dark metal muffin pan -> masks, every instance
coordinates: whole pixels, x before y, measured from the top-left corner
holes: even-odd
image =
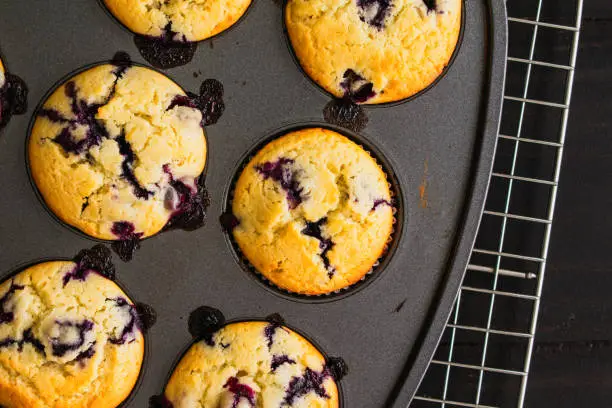
[[[499,123],[505,66],[506,38],[505,2],[501,0],[466,0],[462,45],[445,77],[429,90],[408,102],[381,107],[365,107],[370,123],[359,136],[386,158],[399,184],[403,209],[401,238],[382,273],[365,288],[335,301],[310,302],[277,295],[244,274],[217,220],[226,205],[226,195],[240,161],[254,145],[281,128],[321,124],[323,108],[330,99],[307,79],[295,64],[283,31],[282,8],[273,0],[256,0],[241,23],[211,40],[201,42],[191,64],[164,72],[186,89],[196,91],[204,78],[216,78],[225,85],[226,112],[217,124],[206,128],[210,152],[206,180],[212,200],[207,226],[194,232],[170,231],[146,240],[131,262],[124,264],[116,258],[118,279],[134,298],[155,307],[159,319],[147,336],[149,351],[141,383],[125,406],[145,407],[150,396],[161,391],[175,360],[192,340],[186,328],[189,312],[203,304],[220,308],[228,319],[262,318],[278,311],[290,325],[310,337],[329,355],[344,357],[351,371],[342,381],[345,407],[407,407],[434,351],[455,298],[474,241],[488,183]],[[119,50],[127,51],[135,61],[144,62],[135,47],[132,35],[108,16],[96,1],[28,1],[2,1],[0,16],[0,52],[8,70],[24,78],[30,89],[30,109],[26,115],[13,117],[0,136],[0,277],[4,278],[19,266],[37,259],[68,257],[95,243],[55,221],[39,201],[28,179],[24,149],[30,119],[37,104],[58,80],[89,63],[109,59]]]

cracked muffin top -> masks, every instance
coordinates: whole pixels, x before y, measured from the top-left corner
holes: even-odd
[[[349,286],[361,280],[373,267],[386,250],[393,230],[394,214],[389,184],[386,175],[373,157],[361,147],[347,138],[333,131],[319,128],[309,128],[289,133],[269,143],[254,156],[243,170],[236,183],[232,204],[232,211],[237,223],[232,233],[242,253],[261,274],[276,286],[294,293],[310,295],[326,294]]]
[[[165,389],[163,407],[183,408],[199,406],[225,408],[285,407],[334,408],[339,407],[339,397],[333,368],[327,365],[325,358],[314,346],[300,335],[278,323],[252,321],[228,324],[217,332],[210,339],[197,342],[186,353],[177,365]]]
[[[133,303],[115,283],[100,274],[86,262],[53,261],[35,265],[0,284],[0,405],[9,408],[115,408],[128,396],[138,379],[144,354],[144,339],[141,329],[141,321]]]
[[[206,142],[202,122],[202,112],[189,102],[188,97],[178,85],[159,72],[141,66],[102,64],[77,74],[58,87],[39,109],[29,140],[29,162],[32,177],[46,204],[61,220],[95,238],[113,240],[148,237],[158,232],[174,219],[195,212],[203,212],[201,198],[203,186],[200,182],[206,160]]]
[[[217,34],[227,29],[237,22],[246,11],[252,0],[104,0],[105,5],[114,16],[131,31],[137,34],[180,42],[192,42],[204,40]]]
[[[458,41],[461,25],[462,0],[289,0],[286,6],[285,20],[292,47],[304,71],[323,88],[338,98],[347,97],[358,103],[374,104],[397,101],[411,96],[426,88],[438,78],[450,61]]]

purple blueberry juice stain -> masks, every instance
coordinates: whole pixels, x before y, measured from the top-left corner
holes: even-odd
[[[379,206],[383,206],[386,205],[390,207],[392,207],[392,203],[389,201],[385,199],[375,199],[371,211],[375,211]]]
[[[36,338],[32,333],[31,328],[23,331],[21,340],[17,340],[13,338],[6,338],[0,341],[0,348],[4,348],[12,346],[17,345],[19,352],[22,352],[24,345],[29,344],[38,352],[46,357],[45,348],[41,341]]]
[[[276,372],[277,368],[284,364],[290,364],[292,365],[296,363],[295,360],[291,359],[289,356],[285,355],[275,355],[272,357],[271,366],[271,371],[272,373]]]
[[[230,232],[240,225],[240,222],[236,216],[231,212],[225,212],[219,217],[219,221],[224,232]]]
[[[121,51],[117,51],[119,52],[116,52],[111,60],[111,64],[112,64],[118,67],[123,67],[128,68],[132,66],[133,64],[130,56],[127,52]]]
[[[170,170],[169,165],[164,165],[163,170],[170,178],[170,190],[166,193],[165,204],[166,208],[172,211],[169,221],[164,227],[164,231],[172,229],[180,229],[188,231],[193,231],[205,225],[206,219],[207,209],[210,204],[210,199],[204,181],[203,173],[196,181],[192,187],[179,179],[175,179]]]
[[[165,395],[155,395],[149,398],[149,408],[173,408],[173,404],[169,401]]]
[[[321,251],[319,255],[327,272],[329,279],[333,279],[336,269],[332,266],[328,257],[328,252],[334,247],[335,243],[329,238],[324,238],[321,228],[327,222],[327,218],[325,217],[315,222],[306,222],[305,228],[301,231],[304,235],[312,237],[319,241],[319,248]]]
[[[283,404],[286,405],[292,406],[296,400],[312,392],[322,398],[328,399],[330,398],[325,389],[323,383],[330,375],[329,371],[325,367],[322,372],[317,372],[307,367],[304,373],[301,377],[292,377],[284,396]]]
[[[16,75],[6,72],[4,73],[5,81],[2,87],[0,87],[0,129],[2,129],[13,115],[19,115],[24,114],[27,110],[27,105],[28,87],[22,79]]]
[[[86,350],[78,354],[76,358],[75,357],[75,361],[83,362],[85,360],[92,358],[95,354],[95,346],[96,342],[93,342],[91,346]]]
[[[64,86],[64,94],[70,101],[71,112],[74,117],[69,119],[55,109],[43,108],[38,112],[38,116],[46,118],[52,122],[65,125],[58,135],[51,139],[60,146],[66,153],[77,154],[87,153],[91,148],[100,144],[102,140],[109,137],[109,133],[103,124],[96,117],[98,110],[105,105],[109,103],[115,93],[118,81],[125,73],[129,69],[129,65],[118,65],[113,71],[115,79],[107,96],[102,103],[96,103],[90,104],[84,99],[80,99],[78,95],[78,90],[73,80],[67,82]],[[74,134],[78,127],[87,127],[85,138],[77,139]]]
[[[210,78],[203,81],[200,86],[199,95],[187,91],[187,96],[183,95],[178,95],[173,98],[167,110],[170,110],[177,106],[183,106],[197,109],[201,111],[202,115],[201,127],[208,126],[217,123],[220,118],[223,114],[225,110],[225,106],[223,98],[224,92],[224,88],[221,82],[215,79]]]
[[[0,325],[3,324],[12,322],[14,319],[14,312],[11,310],[7,310],[7,303],[12,299],[15,292],[19,291],[24,289],[24,286],[15,284],[16,283],[12,282],[8,290],[0,299]]]
[[[282,324],[283,324],[282,320],[273,319],[275,320],[270,320],[268,325],[264,328],[264,335],[267,340],[267,346],[269,351],[274,343],[274,339],[276,332],[277,329],[282,328]]]
[[[360,20],[366,23],[380,31],[385,28],[385,22],[390,13],[392,5],[391,0],[357,0],[357,5],[360,10]]]
[[[172,30],[171,23],[168,23],[164,29],[162,35],[157,37],[153,36],[135,35],[134,42],[140,53],[150,64],[158,68],[165,69],[172,68],[184,65],[191,61],[197,48],[197,43],[187,41],[184,35],[182,35]]]
[[[142,186],[141,186],[134,173],[133,165],[137,158],[129,142],[126,140],[124,131],[122,131],[120,135],[114,139],[119,147],[119,153],[123,156],[123,160],[121,166],[122,171],[121,175],[132,187],[133,193],[137,198],[147,200],[149,197],[154,195],[154,192],[148,190]]]
[[[349,371],[348,366],[343,358],[339,357],[329,357],[326,361],[326,369],[333,378],[337,381],[339,381],[348,374]]]
[[[334,99],[327,103],[323,110],[323,116],[325,121],[330,124],[346,128],[355,132],[361,132],[367,125],[369,120],[363,108],[347,98],[340,99]]]
[[[283,401],[284,405],[292,406],[296,399],[300,398],[312,392],[316,393],[320,397],[328,399],[329,397],[323,385],[326,379],[330,377],[337,381],[341,380],[348,372],[348,367],[343,359],[338,357],[331,357],[326,360],[326,364],[321,372],[317,372],[307,367],[302,377],[293,377],[290,382],[288,387],[285,392],[285,396]]]
[[[373,84],[352,69],[347,69],[343,75],[343,80],[340,84],[340,86],[344,91],[345,97],[356,103],[363,103],[377,95],[373,88]],[[370,0],[375,1],[377,0]]]
[[[282,157],[274,162],[266,162],[255,166],[255,170],[261,175],[263,176],[264,180],[271,179],[280,184],[281,188],[285,191],[288,204],[290,209],[294,209],[302,203],[306,198],[302,187],[301,187],[297,178],[297,172],[294,168],[294,160]]]
[[[78,322],[66,320],[64,321],[56,320],[55,324],[60,334],[56,337],[51,337],[50,341],[52,349],[52,355],[58,357],[63,357],[68,352],[78,350],[85,344],[85,338],[88,332],[92,331],[94,326],[93,322],[89,320],[83,320],[82,322]],[[75,334],[74,331],[79,337],[74,341],[66,341],[63,337],[69,336],[71,334]]]
[[[215,344],[213,337],[216,332],[223,327],[226,319],[222,312],[218,309],[206,306],[201,306],[190,313],[188,321],[188,328],[189,332],[194,338],[203,340],[208,345],[212,347],[216,345]]]
[[[426,6],[428,10],[428,12],[434,12],[438,11],[438,9],[437,0],[423,0],[423,2]]]
[[[156,323],[157,319],[157,313],[153,307],[145,303],[137,302],[135,305],[136,312],[139,318],[141,331],[147,331]]]
[[[246,399],[253,408],[255,405],[255,391],[249,386],[245,384],[241,384],[238,378],[234,377],[230,377],[227,381],[223,388],[227,388],[234,396],[232,406],[232,408],[236,408],[242,399]]]
[[[90,272],[94,272],[114,281],[115,277],[115,267],[112,261],[111,253],[109,249],[103,245],[99,244],[89,249],[81,250],[73,260],[76,264],[74,268],[63,276],[63,286],[65,286],[72,280],[85,281]]]
[[[142,232],[135,232],[135,227],[133,223],[125,221],[114,222],[111,231],[118,239],[111,244],[111,246],[123,262],[127,262],[132,259],[135,251],[140,248],[140,240],[143,234]]]
[[[135,332],[140,331],[144,329],[136,307],[132,305],[123,297],[118,297],[113,299],[106,299],[106,301],[114,302],[115,307],[126,310],[128,316],[128,321],[123,326],[119,335],[109,337],[109,342],[116,345],[121,345],[135,341]]]

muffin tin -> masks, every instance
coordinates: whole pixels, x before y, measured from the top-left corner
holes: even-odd
[[[169,231],[147,239],[129,264],[116,259],[118,280],[134,298],[155,307],[159,319],[147,335],[147,354],[142,380],[125,407],[145,407],[149,397],[160,392],[177,358],[192,339],[186,328],[189,312],[202,305],[216,306],[232,319],[257,319],[277,312],[329,354],[344,357],[350,372],[341,382],[345,407],[403,407],[408,405],[432,356],[447,319],[472,248],[487,188],[498,129],[504,78],[506,39],[505,3],[501,0],[466,1],[462,44],[445,76],[426,92],[404,103],[365,108],[370,124],[357,136],[394,175],[402,213],[396,229],[400,230],[386,259],[362,288],[333,298],[314,301],[278,294],[246,275],[217,219],[225,208],[233,178],[251,149],[280,130],[323,125],[323,108],[331,99],[306,77],[295,63],[283,31],[282,6],[271,0],[256,0],[237,26],[201,44],[191,63],[164,72],[186,89],[196,91],[204,78],[216,78],[224,84],[226,111],[218,123],[206,129],[209,148],[206,182],[212,201],[207,226],[193,232]],[[8,70],[24,78],[30,90],[28,114],[14,117],[0,135],[0,215],[0,272],[2,280],[20,265],[42,258],[61,258],[93,245],[93,241],[57,222],[39,201],[29,181],[25,155],[28,127],[35,108],[56,81],[89,64],[111,58],[118,51],[127,51],[136,62],[144,62],[133,42],[133,35],[110,18],[97,2],[60,0],[49,2],[6,2],[0,16],[0,51]]]

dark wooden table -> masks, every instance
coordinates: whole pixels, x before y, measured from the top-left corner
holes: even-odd
[[[527,396],[527,407],[612,407],[612,196],[611,192],[612,178],[612,0],[585,0],[583,23],[567,139],[540,316]]]

